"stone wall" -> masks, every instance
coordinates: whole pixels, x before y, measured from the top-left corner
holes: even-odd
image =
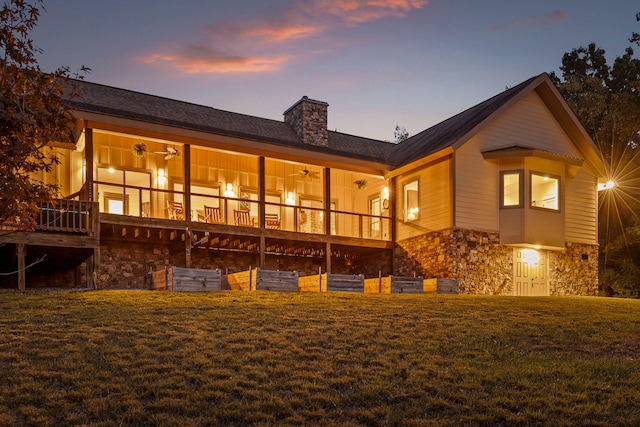
[[[155,243],[143,243],[111,239],[102,239],[100,247],[100,262],[97,277],[97,285],[99,289],[145,289],[148,284],[147,272],[163,269],[165,265],[172,265],[184,268],[184,244],[170,245]],[[180,249],[182,258],[180,259]]]
[[[430,233],[398,242],[394,251],[395,270],[394,274],[409,276],[414,274],[427,278],[448,278],[457,279],[460,293],[477,294],[512,295],[513,291],[512,275],[513,271],[513,247],[500,244],[499,233],[455,228]],[[549,295],[597,295],[598,287],[598,246],[569,243],[564,251],[549,251]]]
[[[568,243],[564,252],[557,252],[553,251],[549,252],[549,287],[550,295],[567,295],[598,296],[598,255],[599,249],[598,245],[592,245],[572,243]]]

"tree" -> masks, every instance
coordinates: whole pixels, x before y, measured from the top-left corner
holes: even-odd
[[[552,73],[553,80],[604,156],[608,167],[608,178],[616,182],[616,187],[601,194],[599,211],[600,269],[601,284],[608,289],[611,284],[616,292],[630,296],[640,296],[640,277],[637,273],[640,269],[640,183],[640,60],[634,57],[634,51],[630,46],[622,56],[616,57],[611,67],[607,63],[604,50],[592,43],[585,47],[580,47],[562,55],[561,78]],[[640,37],[635,33],[630,40],[640,43]],[[636,18],[640,21],[640,13]]]
[[[396,125],[394,133],[394,141],[395,143],[399,143],[409,138],[409,134],[407,131],[404,126],[402,126]]]
[[[26,230],[33,229],[39,203],[55,200],[58,193],[58,184],[46,184],[32,178],[34,173],[40,171],[49,172],[59,161],[52,151],[45,148],[53,141],[70,142],[74,123],[68,103],[69,96],[65,97],[64,88],[69,76],[68,68],[61,68],[51,73],[42,73],[34,55],[38,52],[29,36],[29,32],[36,26],[43,0],[35,0],[31,3],[24,0],[6,0],[0,11],[0,160],[0,223]]]

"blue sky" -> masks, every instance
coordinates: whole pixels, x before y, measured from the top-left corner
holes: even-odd
[[[379,139],[393,140],[395,125],[403,126],[413,135],[506,89],[542,72],[558,71],[563,53],[592,42],[605,49],[610,63],[629,46],[628,37],[640,28],[634,17],[640,10],[638,1],[612,0],[253,0],[213,1],[203,0],[44,0],[45,10],[31,36],[43,53],[37,56],[42,70],[50,71],[64,65],[74,70],[84,65],[92,68],[89,81],[282,121],[282,113],[304,95],[329,103],[329,129]]]

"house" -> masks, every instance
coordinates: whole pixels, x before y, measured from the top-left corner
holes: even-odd
[[[39,178],[60,182],[64,198],[57,204],[43,208],[38,231],[0,237],[6,244],[0,251],[18,267],[31,264],[45,253],[48,261],[33,266],[11,284],[17,287],[71,283],[123,288],[144,288],[147,272],[169,265],[198,268],[218,268],[229,273],[254,267],[298,271],[301,276],[322,272],[415,276],[457,279],[461,293],[516,295],[596,295],[598,282],[597,183],[605,175],[601,154],[545,73],[526,81],[396,145],[327,130],[328,103],[304,97],[284,112],[284,121],[269,120],[86,82],[75,82],[83,96],[73,101],[77,127],[74,144],[53,146],[63,162],[51,173]]]

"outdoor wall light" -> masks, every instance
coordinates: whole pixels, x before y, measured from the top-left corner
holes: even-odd
[[[288,192],[286,200],[285,199],[285,204],[290,205],[295,205],[295,200],[293,192]]]
[[[223,194],[225,198],[226,197],[231,198],[235,198],[235,194],[233,190],[233,186],[231,183],[227,183],[226,189]]]
[[[597,186],[598,191],[606,190],[615,187],[615,182],[612,180],[610,180],[605,183],[598,183],[598,188]]]
[[[158,185],[163,186],[166,184],[166,178],[164,169],[160,168],[158,171],[157,181]]]

